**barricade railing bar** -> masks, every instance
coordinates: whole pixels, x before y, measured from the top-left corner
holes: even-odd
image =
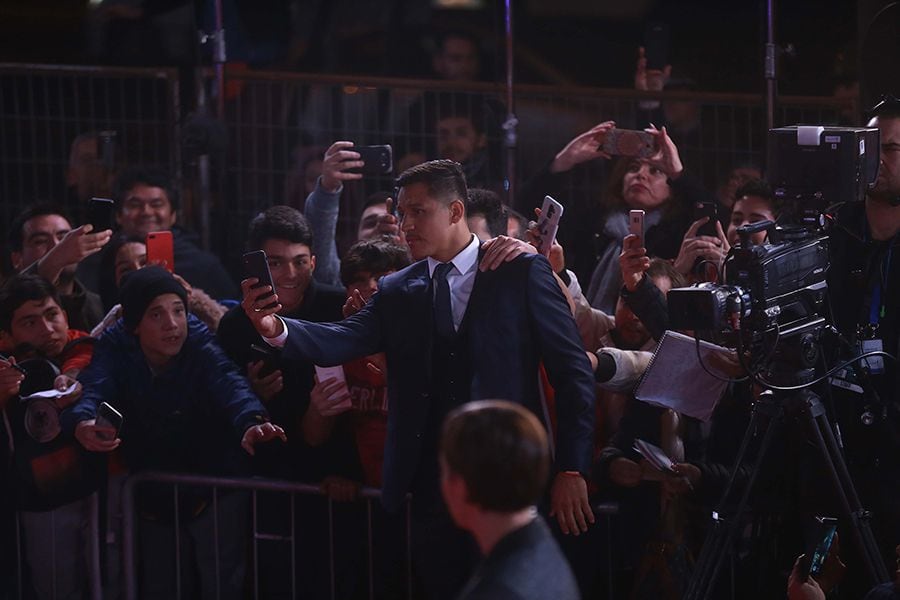
[[[239,519],[240,515],[220,513],[222,491],[249,492],[251,496],[249,522],[251,526],[252,554],[251,559],[253,591],[251,597],[260,598],[259,562],[259,542],[282,542],[290,544],[291,586],[291,597],[298,597],[296,533],[297,534],[296,496],[326,496],[321,486],[314,484],[258,478],[239,478],[156,472],[147,472],[127,477],[122,492],[123,587],[125,600],[136,600],[139,596],[137,566],[141,560],[168,560],[164,557],[138,557],[138,525],[137,499],[139,487],[150,483],[171,485],[175,524],[181,521],[179,496],[185,487],[207,489],[212,491],[213,532],[215,547],[215,598],[234,596],[221,589],[219,524],[224,519]],[[289,496],[289,530],[285,535],[261,532],[259,523],[260,511],[258,496],[263,492],[282,494]],[[368,598],[375,598],[373,554],[373,510],[372,503],[380,499],[380,491],[372,488],[362,487],[357,494],[357,501],[366,500],[367,578]],[[329,498],[327,504],[329,586],[331,599],[336,597],[335,534],[334,501]],[[173,524],[174,538],[175,590],[171,591],[173,598],[183,598],[183,582],[181,578],[181,528]],[[407,502],[405,526],[405,571],[407,597],[412,597],[412,574],[409,544],[409,502]]]

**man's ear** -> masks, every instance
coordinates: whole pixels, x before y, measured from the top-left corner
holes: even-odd
[[[312,274],[315,270],[316,264],[316,257],[315,255],[311,255],[310,260],[310,271]]]
[[[22,268],[22,251],[11,251],[10,256],[11,263],[14,270],[19,272]]]
[[[456,199],[451,202],[449,206],[451,223],[455,224],[461,220],[465,220],[465,205],[463,201],[459,199]]]

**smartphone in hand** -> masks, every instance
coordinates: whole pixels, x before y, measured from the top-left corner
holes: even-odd
[[[655,136],[649,132],[623,129],[612,129],[607,132],[601,145],[598,149],[611,155],[625,156],[648,159],[654,156],[658,151]]]
[[[163,267],[172,274],[174,271],[174,253],[173,236],[171,231],[157,231],[155,232],[149,232],[146,237],[147,264],[156,264]]]
[[[106,434],[99,434],[97,435],[111,441],[118,437],[123,421],[123,415],[109,404],[103,401],[99,406],[95,420],[95,425],[99,427],[110,428],[116,431],[111,437]]]
[[[638,247],[644,247],[645,242],[644,237],[644,223],[645,211],[640,209],[629,210],[629,233],[638,236]]]
[[[561,217],[564,211],[563,205],[550,196],[545,196],[539,219],[537,223],[538,243],[537,249],[539,253],[548,258],[552,245],[558,231],[559,223]]]
[[[355,146],[347,149],[359,153],[361,159],[365,164],[361,167],[347,170],[347,172],[354,173],[360,173],[366,175],[383,175],[390,174],[393,170],[393,162],[392,149],[391,145],[377,145],[373,146]]]
[[[806,549],[804,560],[802,565],[805,576],[817,576],[822,570],[825,562],[836,534],[837,522],[836,518],[816,516],[815,521],[815,525],[814,530]]]
[[[246,278],[257,278],[259,282],[252,287],[255,289],[265,286],[271,286],[272,292],[259,299],[264,299],[274,295],[275,291],[274,283],[268,265],[266,253],[262,250],[258,250],[243,254],[243,265]],[[266,306],[267,309],[277,306],[277,302],[273,302]]]
[[[716,225],[718,218],[716,202],[697,202],[695,206],[693,218],[695,221],[707,216],[710,219],[698,229],[697,234],[705,236],[718,237]]]
[[[253,362],[262,361],[263,365],[258,374],[260,378],[266,377],[275,371],[279,368],[278,359],[278,353],[271,347],[266,348],[257,344],[251,344],[250,349]]]
[[[88,200],[87,217],[87,223],[90,223],[93,227],[92,233],[98,233],[105,230],[110,230],[113,228],[114,216],[114,200],[95,197]]]

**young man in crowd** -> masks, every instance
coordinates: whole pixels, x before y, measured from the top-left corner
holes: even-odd
[[[216,338],[225,351],[246,375],[257,394],[266,405],[273,421],[287,430],[288,444],[264,448],[254,465],[255,472],[274,478],[304,481],[323,481],[327,476],[345,472],[347,463],[355,464],[353,445],[341,435],[315,445],[307,444],[302,433],[308,420],[316,418],[310,406],[310,394],[314,384],[314,365],[313,361],[288,358],[264,342],[240,307],[235,307],[221,319]],[[317,259],[312,250],[314,239],[307,221],[299,211],[289,206],[274,206],[254,217],[249,226],[247,250],[264,250],[275,288],[281,300],[280,315],[316,321],[336,321],[341,319],[346,295],[344,289],[316,282]],[[318,499],[299,498],[297,502],[305,541],[298,545],[298,564],[312,565],[322,556],[313,540],[326,539],[317,529],[324,523]],[[280,548],[267,545],[260,548],[263,553],[264,590],[266,594],[287,593],[290,589],[289,574],[294,567],[290,559]],[[263,494],[260,498],[262,525],[268,530],[290,535],[289,504]],[[327,570],[323,563],[316,568],[305,568],[300,572],[311,577],[312,581],[300,581],[303,586],[319,589],[324,585],[322,576]]]
[[[557,517],[564,532],[584,531],[593,519],[582,474],[590,462],[593,421],[593,376],[566,301],[545,258],[534,255],[521,256],[492,271],[479,270],[479,242],[467,227],[465,208],[467,189],[460,164],[440,159],[412,167],[398,178],[400,224],[416,264],[384,278],[378,291],[359,313],[340,323],[319,324],[280,318],[280,305],[269,308],[268,285],[254,290],[255,278],[242,281],[244,311],[267,343],[283,348],[284,357],[311,359],[322,365],[333,365],[382,351],[386,352],[390,405],[382,500],[389,510],[398,510],[408,492],[413,492],[413,556],[431,598],[452,598],[459,590],[472,565],[474,554],[470,539],[452,524],[439,495],[437,454],[439,427],[446,413],[473,398],[512,397],[536,414],[544,414],[538,386],[538,365],[542,360],[555,391],[559,427],[551,514]]]
[[[462,600],[486,600],[499,598],[573,600],[581,598],[571,569],[536,508],[543,494],[550,470],[550,452],[545,430],[534,414],[514,403],[496,400],[468,403],[450,413],[443,426],[440,446],[441,490],[451,516],[456,524],[472,534],[484,558],[458,597]]]
[[[122,172],[117,179],[115,187],[116,219],[120,232],[128,236],[146,237],[148,233],[156,231],[171,231],[173,235],[174,263],[175,271],[193,286],[200,288],[216,300],[237,298],[237,290],[234,282],[218,258],[209,252],[199,248],[195,235],[176,225],[179,202],[179,193],[170,177],[160,170],[135,167]],[[97,285],[99,259],[83,263],[78,272],[85,284],[97,291]]]
[[[497,194],[489,190],[469,187],[467,203],[467,217],[469,228],[482,242],[508,233],[508,220],[507,211]]]
[[[16,271],[35,273],[54,283],[58,291],[60,300],[72,327],[84,331],[89,331],[103,318],[104,312],[99,296],[86,288],[76,276],[76,270],[80,262],[102,249],[113,234],[110,230],[94,232],[89,224],[73,229],[61,208],[48,204],[36,204],[27,208],[16,217],[10,227],[8,238],[11,264]]]
[[[0,390],[0,408],[5,410],[9,426],[0,437],[12,436],[3,443],[14,448],[12,489],[23,530],[25,555],[37,598],[80,597],[87,588],[86,570],[91,540],[88,529],[91,494],[97,489],[105,471],[104,466],[67,436],[60,434],[59,412],[77,400],[83,389],[76,379],[91,360],[92,340],[85,332],[70,328],[56,288],[37,275],[16,275],[0,289],[0,343],[11,353],[11,358],[0,361],[0,379],[6,382]],[[63,391],[69,392],[52,400],[19,401],[19,394],[52,389]],[[24,362],[28,371],[18,371],[17,365]]]
[[[215,475],[246,473],[239,445],[252,455],[256,444],[285,436],[281,428],[269,422],[267,412],[237,369],[213,341],[208,329],[187,311],[187,295],[183,286],[162,267],[151,266],[129,273],[123,280],[120,295],[123,313],[122,321],[104,333],[96,344],[93,362],[80,376],[85,389],[80,400],[62,415],[63,430],[73,433],[82,446],[93,452],[110,452],[121,445],[126,464],[131,473],[156,470]],[[219,493],[218,513],[229,517],[216,519],[209,494],[183,489],[178,497],[181,522],[173,526],[171,490],[150,486],[141,488],[136,509],[142,514],[141,533],[141,580],[145,598],[171,598],[177,581],[172,562],[149,557],[172,555],[174,526],[181,527],[182,540],[190,540],[193,551],[183,548],[183,561],[196,561],[199,583],[187,578],[181,583],[188,596],[210,595],[219,587],[223,597],[240,597],[245,566],[244,548],[247,522],[247,499],[242,493]],[[120,432],[97,422],[98,407],[105,401],[124,416]]]

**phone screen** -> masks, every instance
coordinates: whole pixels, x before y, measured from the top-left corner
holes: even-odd
[[[112,229],[114,208],[114,204],[113,200],[102,198],[91,198],[88,203],[87,220],[93,227],[92,233],[96,233],[107,230]]]
[[[243,262],[245,275],[260,280],[252,287],[257,288],[264,286],[271,286],[273,293],[265,295],[261,299],[275,294],[275,288],[268,265],[266,253],[261,250],[245,253],[243,256]],[[274,302],[264,308],[271,308],[278,305]]]

